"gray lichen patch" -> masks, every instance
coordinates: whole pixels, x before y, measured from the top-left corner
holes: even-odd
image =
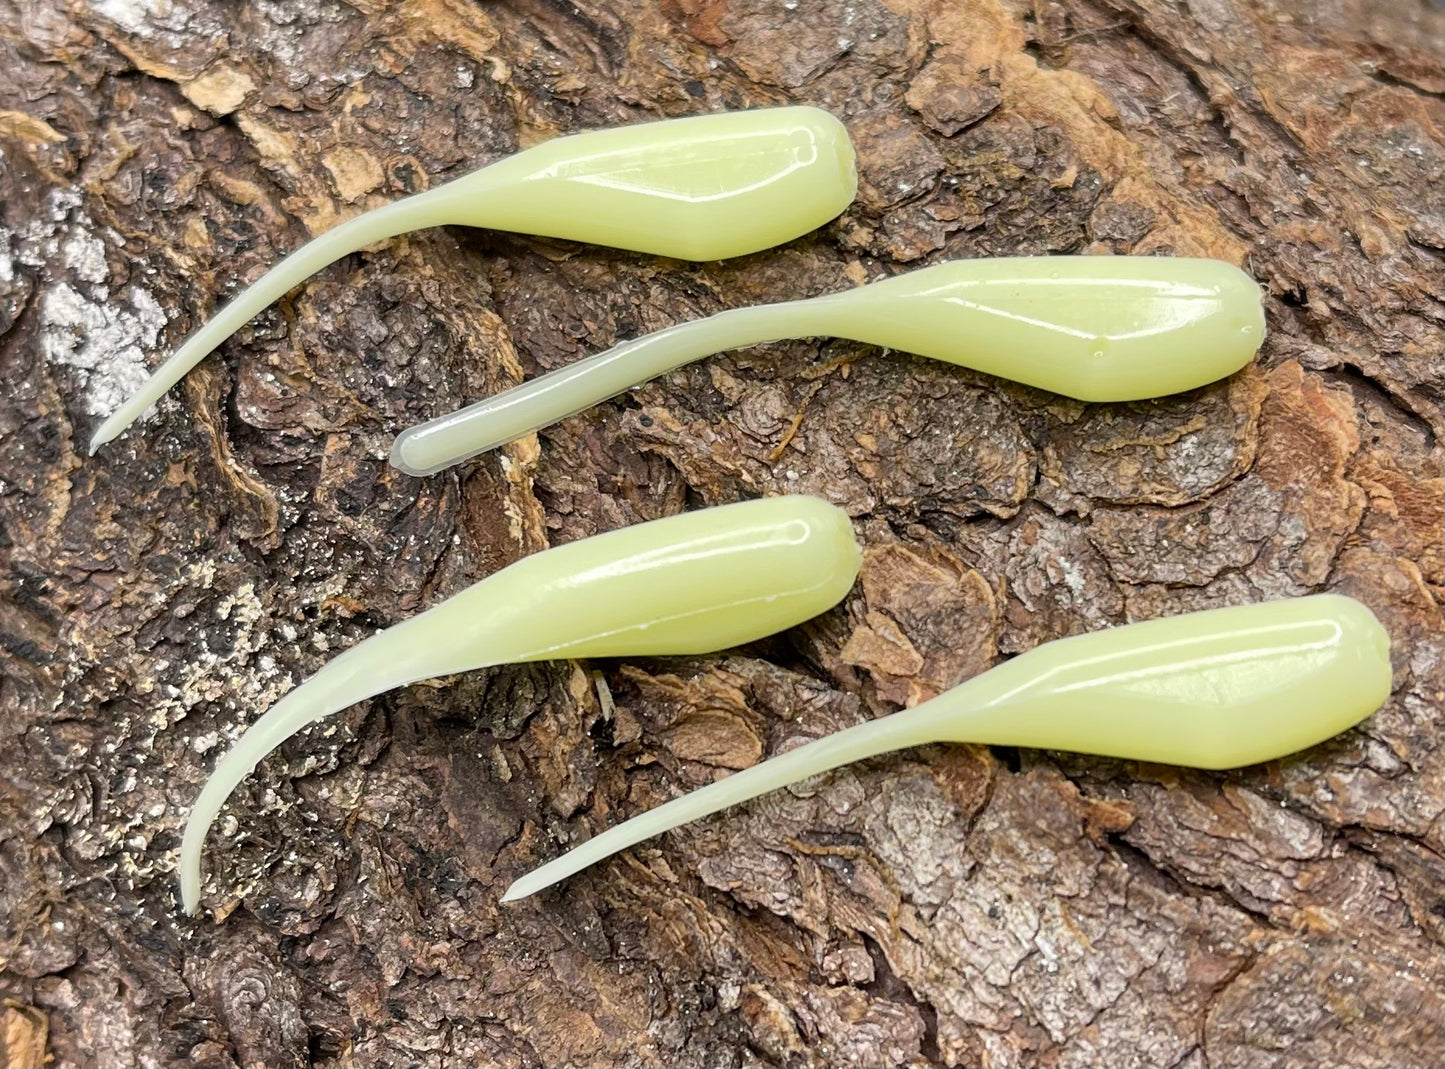
[[[124,240],[119,234],[99,228],[82,205],[80,194],[72,189],[53,190],[45,203],[45,210],[15,234],[4,233],[0,245],[0,282],[13,279],[16,263],[37,269],[48,281],[39,300],[41,345],[45,360],[75,371],[87,415],[104,417],[109,414],[146,379],[149,355],[156,349],[167,319],[155,297],[141,285],[112,282],[109,258],[120,253]]]

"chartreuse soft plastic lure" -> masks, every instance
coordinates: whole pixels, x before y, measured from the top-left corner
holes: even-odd
[[[418,616],[378,634],[337,657],[261,717],[218,764],[189,815],[181,847],[180,878],[184,908],[194,914],[199,899],[201,851],[208,828],[233,789],[261,759],[301,728],[377,693],[418,680],[496,664],[566,658],[701,654],[753,641],[809,619],[836,604],[852,586],[861,560],[850,522],[841,510],[810,496],[787,496],[696,511],[588,538],[524,558]]]
[[[1128,759],[1216,769],[1246,765],[1285,756],[1323,740],[1359,722],[1382,704],[1392,689],[1388,635],[1367,608],[1345,596],[1324,595],[1188,614],[1049,642],[916,707],[836,733],[711,784],[606,831],[513,883],[503,901],[524,898],[622,849],[678,825],[859,759],[919,744],[947,741],[1057,749]]]
[[[1247,275],[1227,263],[1208,259],[1089,256],[981,259],[940,264],[841,293],[803,300],[735,309],[640,337],[400,434],[392,450],[392,464],[411,475],[425,475],[538,429],[695,359],[717,352],[785,338],[832,335],[959,364],[1086,401],[1123,401],[1157,397],[1201,386],[1234,372],[1250,360],[1264,338],[1260,287]]]
[[[811,107],[782,107],[675,119],[556,138],[441,186],[359,216],[319,236],[282,261],[190,337],[92,437],[91,453],[118,435],[208,353],[274,300],[321,268],[369,244],[404,232],[444,224],[458,224],[564,238],[690,260],[712,260],[757,252],[798,237],[833,218],[851,202],[856,192],[854,153],[844,127],[828,113]]]

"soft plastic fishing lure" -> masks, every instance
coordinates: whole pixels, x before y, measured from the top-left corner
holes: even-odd
[[[1157,397],[1200,386],[1232,373],[1249,361],[1263,340],[1265,328],[1259,287],[1248,275],[1222,261],[1181,258],[1089,256],[981,259],[940,264],[841,293],[811,299],[735,309],[640,337],[402,433],[393,445],[392,464],[411,475],[427,475],[554,422],[691,361],[718,352],[786,338],[832,335],[959,364],[1086,401],[1123,401]]]
[[[907,747],[941,741],[1047,748],[1144,761],[1218,769],[1257,763],[1294,753],[1348,728],[1375,711],[1389,696],[1392,676],[1387,633],[1366,607],[1343,596],[1324,595],[1195,613],[1048,642],[918,706],[817,740],[695,791],[612,828],[513,883],[502,900],[525,898],[620,850],[679,825],[850,762]]]
[[[861,559],[850,522],[844,512],[814,497],[786,496],[690,512],[592,537],[524,558],[417,616],[380,633],[340,655],[264,714],[219,762],[188,816],[181,849],[180,878],[184,909],[194,914],[200,894],[200,856],[207,830],[231,792],[262,758],[303,727],[378,693],[419,680],[497,664],[567,658],[699,654],[754,641],[811,618],[836,604],[853,585]]]
[[[828,113],[811,107],[785,107],[674,119],[556,138],[443,185],[362,215],[326,232],[290,255],[197,330],[92,436],[91,453],[121,433],[193,366],[260,311],[319,269],[371,243],[408,231],[449,223],[542,235],[691,260],[713,260],[757,252],[794,239],[832,219],[852,201],[856,191],[854,153],[845,128]]]

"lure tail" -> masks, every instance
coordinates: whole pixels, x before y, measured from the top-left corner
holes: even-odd
[[[411,680],[399,679],[397,665],[387,653],[394,632],[383,632],[342,654],[288,694],[251,726],[217,765],[190,812],[184,832],[179,862],[182,900],[185,912],[195,914],[199,901],[201,880],[200,859],[207,831],[230,795],[264,757],[309,725],[401,683],[427,677],[433,673],[425,669]]]
[[[556,422],[690,362],[718,352],[806,334],[810,327],[822,327],[817,305],[828,298],[733,309],[636,338],[441,417],[408,429],[395,439],[390,463],[411,476],[426,476]]]
[[[502,896],[502,902],[519,900],[536,893],[621,850],[684,823],[696,820],[776,789],[859,760],[930,741],[930,719],[917,714],[922,706],[877,720],[870,721],[804,745],[694,791],[610,829],[515,881]]]
[[[428,200],[437,190],[390,204],[347,221],[323,233],[287,256],[200,327],[96,430],[89,444],[90,455],[122,433],[152,406],[194,366],[259,313],[322,268],[375,242],[433,223],[418,221],[428,216]]]

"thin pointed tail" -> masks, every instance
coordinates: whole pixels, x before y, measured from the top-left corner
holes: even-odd
[[[519,900],[531,895],[619,851],[672,828],[818,774],[861,759],[929,741],[928,721],[913,709],[865,723],[799,747],[685,795],[608,830],[515,881],[501,898],[503,902]]]
[[[393,667],[374,643],[390,634],[383,632],[337,657],[304,683],[295,688],[251,726],[217,764],[189,814],[183,836],[179,864],[182,901],[186,914],[195,914],[199,902],[201,882],[200,860],[208,829],[233,791],[261,760],[306,726],[398,684]]]
[[[459,410],[404,431],[394,442],[390,463],[410,475],[426,476],[545,427],[699,358],[736,348],[815,333],[816,322],[802,310],[815,302],[799,301],[730,310],[633,339]]]
[[[318,271],[346,255],[390,236],[446,221],[433,217],[432,204],[420,203],[432,193],[424,193],[370,211],[328,230],[286,257],[193,333],[118,410],[105,420],[92,436],[88,452],[93,456],[99,448],[122,433],[201,360],[266,307]]]

